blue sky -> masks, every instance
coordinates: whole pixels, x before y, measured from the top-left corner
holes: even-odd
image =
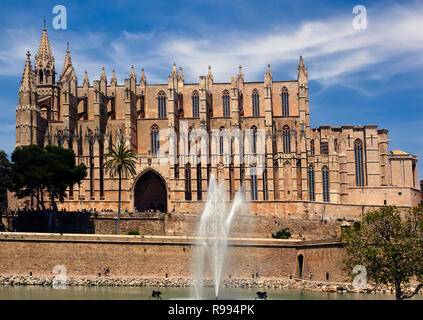
[[[50,41],[56,60],[56,71],[61,73],[66,49],[66,42],[70,42],[71,56],[81,84],[84,70],[88,71],[90,81],[98,79],[103,65],[109,78],[114,68],[120,83],[129,75],[131,65],[135,66],[138,78],[141,67],[145,68],[148,83],[165,82],[174,62],[183,68],[186,83],[197,81],[199,75],[207,72],[208,65],[212,66],[215,82],[228,82],[242,64],[246,81],[262,81],[268,62],[272,65],[273,78],[277,80],[295,79],[299,55],[302,55],[309,70],[309,90],[312,126],[353,124],[357,125],[376,124],[389,130],[391,150],[400,149],[423,158],[423,1],[268,1],[264,0],[142,1],[119,0],[113,1],[3,1],[0,16],[0,148],[9,153],[13,150],[15,138],[15,108],[27,49],[35,56],[45,18]],[[352,27],[353,7],[358,4],[366,6],[368,25],[366,30],[356,30]],[[67,30],[55,30],[51,24],[55,16],[52,12],[54,5],[64,5],[67,9]],[[418,176],[423,177],[421,168]]]

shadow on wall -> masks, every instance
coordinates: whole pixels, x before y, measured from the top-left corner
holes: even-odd
[[[90,219],[91,214],[87,212],[71,212],[61,211],[57,212],[49,211],[35,211],[30,210],[26,211],[18,211],[12,213],[11,230],[9,231],[24,232],[63,233],[68,233],[91,234],[95,233],[95,228],[92,219]]]

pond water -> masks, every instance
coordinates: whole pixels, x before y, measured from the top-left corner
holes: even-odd
[[[152,290],[160,290],[162,293],[162,299],[189,299],[193,293],[191,288],[161,288],[137,287],[96,287],[70,286],[65,289],[56,289],[50,286],[0,286],[0,300],[96,300],[148,300],[151,296]],[[374,294],[352,293],[330,293],[291,289],[267,289],[268,300],[393,300],[396,298],[391,294]],[[248,300],[256,297],[257,288],[221,288],[219,295],[221,299],[243,299]],[[204,288],[203,292],[205,299],[214,299],[214,288]],[[423,300],[423,296],[419,294],[415,299]]]

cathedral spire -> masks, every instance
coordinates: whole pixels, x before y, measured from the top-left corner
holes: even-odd
[[[85,72],[83,84],[85,86],[89,86],[89,80],[88,75],[86,70]]]
[[[268,64],[267,72],[264,77],[264,81],[265,85],[269,86],[270,85],[271,85],[273,78],[273,76],[271,70],[270,64]]]
[[[184,77],[182,69],[182,67],[179,68],[178,80],[180,81],[184,81]]]
[[[272,71],[271,73],[271,68],[270,64],[268,64],[266,76],[267,75],[271,77],[269,78],[273,78]]]
[[[117,80],[115,72],[115,70],[113,70],[112,75],[111,81],[111,85],[115,85],[116,87],[117,83]]]
[[[208,86],[209,90],[210,90],[210,89],[213,84],[213,76],[211,71],[211,67],[209,64],[208,68],[207,81]]]
[[[172,77],[177,77],[176,65],[175,61],[173,64],[172,71]]]
[[[16,119],[18,120],[16,126],[16,146],[34,144],[38,142],[39,135],[38,134],[38,126],[39,110],[37,106],[37,100],[36,87],[34,81],[34,76],[31,64],[30,55],[29,51],[28,51],[24,70],[19,91],[19,102],[16,111]]]
[[[301,83],[303,83],[307,82],[308,73],[308,69],[305,67],[304,62],[302,56],[300,56],[300,59],[299,64],[297,70],[298,71],[297,78]]]
[[[106,81],[107,83],[107,76],[106,76],[104,67],[103,65],[101,74],[100,79],[100,81]]]
[[[19,92],[31,92],[35,90],[35,85],[34,83],[33,72],[30,58],[31,54],[28,50],[26,54],[27,55],[26,62],[24,70],[22,77],[21,84],[19,90]]]
[[[244,82],[244,78],[242,70],[242,66],[240,64],[239,69],[239,71],[237,76],[238,82]]]
[[[134,67],[132,64],[130,78],[132,79],[136,79],[135,70],[134,71]]]
[[[136,92],[136,84],[137,80],[136,78],[134,66],[132,64],[130,78],[129,77],[130,82],[130,90],[132,90],[135,94]]]
[[[107,78],[104,67],[103,65],[102,70],[99,83],[99,89],[100,91],[103,95],[107,95]]]
[[[213,77],[211,69],[211,67],[209,64],[208,69],[208,79],[212,81],[213,81]]]
[[[302,56],[300,56],[300,59],[299,66],[297,67],[302,68],[304,67],[304,64]]]
[[[50,46],[48,38],[47,31],[46,27],[44,26],[42,33],[42,35],[38,51],[37,56],[52,57],[51,49]]]
[[[75,76],[74,71],[73,65],[72,64],[70,52],[69,47],[69,43],[67,43],[67,49],[65,57],[65,59],[62,71],[60,78],[60,81],[66,81],[65,77],[69,74],[71,75],[70,78],[72,78]]]
[[[38,51],[35,57],[35,64],[34,66],[37,77],[37,84],[50,84],[50,85],[55,83],[55,75],[54,58],[51,51],[50,44],[48,38],[46,27],[44,26],[39,46]]]
[[[144,72],[144,68],[143,67],[141,71],[140,82],[141,84],[145,84],[146,82],[146,77]]]

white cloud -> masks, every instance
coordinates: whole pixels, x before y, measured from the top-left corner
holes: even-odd
[[[85,34],[70,33],[72,59],[81,82],[84,70],[88,70],[90,80],[98,79],[103,65],[108,75],[115,69],[120,83],[129,75],[131,64],[137,68],[137,77],[141,66],[145,68],[148,82],[165,82],[173,61],[184,68],[185,80],[190,81],[197,81],[199,75],[207,72],[208,65],[212,66],[215,80],[220,82],[229,81],[231,76],[237,72],[238,65],[243,65],[246,81],[262,80],[268,63],[272,64],[274,70],[292,78],[296,77],[295,66],[301,54],[310,70],[310,79],[317,80],[328,86],[338,82],[359,81],[353,76],[359,73],[363,80],[377,79],[422,68],[423,34],[423,5],[412,5],[408,6],[396,6],[377,11],[368,8],[368,29],[357,31],[352,28],[352,13],[287,26],[280,25],[267,32],[249,33],[240,31],[222,30],[207,33],[206,38],[197,38],[175,32],[163,32],[133,33],[124,29],[119,36],[112,38],[108,35],[92,32]],[[0,52],[0,76],[16,74],[22,70],[26,50],[31,49],[33,53],[37,48],[40,36],[40,30],[7,30],[0,38],[2,45]],[[51,38],[51,42],[56,58],[56,68],[60,73],[67,40]],[[349,87],[359,87],[358,83],[348,83]]]

